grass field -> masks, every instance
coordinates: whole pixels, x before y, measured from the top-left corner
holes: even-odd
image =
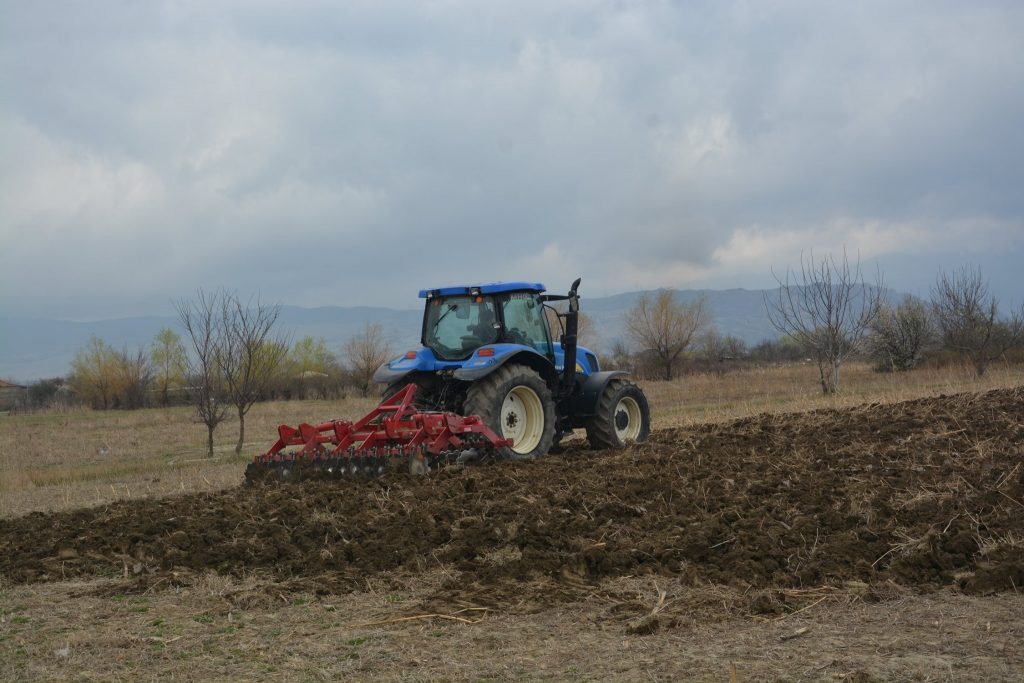
[[[185,407],[123,411],[69,410],[0,416],[0,518],[29,512],[68,509],[101,504],[110,501],[175,493],[217,490],[239,484],[246,463],[276,439],[276,425],[359,417],[375,405],[374,399],[346,399],[338,401],[298,401],[255,404],[247,418],[246,433],[249,439],[241,455],[234,454],[238,422],[226,421],[216,431],[215,458],[205,457],[205,427],[195,421],[192,410]],[[1024,366],[995,366],[980,380],[965,366],[918,370],[910,373],[876,373],[866,364],[852,364],[844,369],[842,393],[827,398],[818,391],[816,367],[809,364],[793,364],[715,374],[686,375],[670,382],[659,381],[643,383],[651,404],[655,429],[728,420],[768,412],[796,412],[825,407],[843,407],[868,402],[890,402],[927,396],[1014,386],[1024,383]]]

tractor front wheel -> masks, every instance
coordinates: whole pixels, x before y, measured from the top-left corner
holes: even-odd
[[[596,413],[586,426],[587,437],[592,446],[599,449],[622,448],[631,443],[644,443],[650,432],[650,414],[648,402],[642,390],[632,382],[620,379],[612,379],[607,384],[599,400]]]
[[[553,441],[555,428],[554,401],[550,389],[537,372],[529,367],[514,364],[502,366],[489,375],[470,386],[464,405],[464,414],[480,416],[484,423],[504,438],[513,440],[513,446],[503,449],[502,456],[510,459],[523,459],[540,457],[548,453]]]

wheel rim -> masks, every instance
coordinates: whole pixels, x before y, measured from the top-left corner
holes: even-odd
[[[640,406],[634,398],[626,396],[620,399],[613,412],[614,425],[616,434],[620,441],[625,442],[637,440],[640,434],[642,422]]]
[[[536,392],[525,386],[516,386],[506,396],[501,407],[501,431],[504,438],[512,440],[513,444],[511,448],[516,454],[528,454],[536,449],[541,440],[544,428],[544,412],[542,403]]]

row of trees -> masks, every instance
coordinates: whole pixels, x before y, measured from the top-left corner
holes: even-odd
[[[946,351],[961,355],[969,360],[979,377],[985,374],[990,364],[1004,357],[1007,352],[1024,344],[1024,308],[1005,316],[1000,314],[998,301],[991,293],[979,270],[966,269],[955,273],[944,273],[939,276],[930,303],[908,295],[897,306],[883,302],[876,317],[871,324],[866,346],[868,355],[876,360],[880,370],[903,371],[914,369],[929,352]]]
[[[780,279],[776,299],[766,298],[766,310],[775,329],[794,340],[817,361],[823,393],[834,393],[839,389],[841,365],[854,355],[873,355],[883,369],[904,371],[916,367],[926,350],[940,347],[968,358],[979,377],[984,375],[990,363],[1004,356],[1006,352],[1024,342],[1024,306],[1007,316],[1001,314],[998,300],[991,292],[979,269],[966,267],[958,271],[940,273],[931,291],[931,300],[927,302],[911,297],[894,306],[888,302],[881,275],[877,274],[873,283],[867,283],[858,263],[851,265],[845,253],[841,260],[829,256],[817,261],[811,256],[801,260],[801,271],[788,271],[784,279]]]
[[[147,403],[147,393],[154,378],[153,367],[146,353],[141,349],[131,353],[126,347],[119,351],[97,337],[93,337],[85,348],[78,352],[72,362],[72,371],[68,384],[79,398],[98,408],[139,408]]]
[[[980,377],[991,363],[1024,341],[1024,308],[1004,317],[980,270],[968,268],[938,275],[930,302],[908,297],[897,304],[889,303],[880,273],[868,284],[858,262],[851,264],[845,253],[839,258],[801,258],[801,267],[776,278],[780,286],[765,298],[766,313],[781,338],[749,348],[742,340],[717,334],[705,299],[678,302],[670,289],[641,295],[622,322],[627,341],[615,342],[603,364],[628,369],[644,377],[671,380],[684,363],[703,368],[721,360],[774,361],[812,358],[817,364],[823,393],[839,390],[842,365],[853,356],[874,358],[881,370],[902,371],[914,368],[928,352],[941,349],[968,357]],[[95,337],[75,356],[69,381],[49,380],[28,392],[28,397],[42,401],[72,395],[96,408],[133,408],[188,399],[207,428],[210,453],[215,428],[233,411],[240,424],[237,452],[243,447],[245,415],[256,401],[272,398],[333,398],[354,390],[365,397],[373,389],[373,371],[391,355],[380,326],[371,324],[342,347],[340,357],[329,350],[323,339],[304,338],[292,344],[274,329],[281,309],[251,299],[244,301],[228,290],[199,291],[194,299],[175,304],[187,342],[170,329],[161,330],[148,351],[117,349]],[[584,344],[592,334],[590,320],[581,314],[579,337]]]
[[[26,408],[41,408],[58,401],[66,403],[83,403],[97,409],[113,409],[179,405],[187,402],[191,382],[186,349],[181,337],[170,328],[163,328],[148,348],[130,351],[125,347],[117,349],[96,336],[75,355],[70,375],[32,383],[24,399]],[[347,341],[337,354],[331,351],[323,338],[303,337],[286,349],[284,356],[261,394],[264,399],[330,399],[342,397],[354,392],[365,396],[372,388],[372,373],[388,355],[390,347],[383,338],[383,329],[377,324],[367,324],[363,331]]]
[[[765,342],[750,350],[738,339],[717,335],[711,324],[711,317],[703,298],[687,303],[676,301],[671,289],[642,295],[624,320],[624,329],[636,352],[621,342],[613,346],[610,361],[614,366],[629,367],[643,376],[671,379],[685,357],[690,364],[709,359],[789,360],[806,357],[815,360],[823,393],[839,391],[842,365],[853,356],[874,358],[882,370],[903,371],[914,368],[927,352],[941,349],[967,357],[980,377],[992,362],[1024,343],[1024,306],[1009,315],[1001,314],[999,304],[979,269],[968,268],[939,274],[928,302],[909,296],[896,305],[889,302],[880,272],[869,284],[858,262],[851,263],[844,252],[842,257],[801,258],[801,267],[776,278],[779,287],[765,297],[765,309],[771,325],[782,335],[778,342]]]
[[[199,291],[194,299],[178,301],[175,305],[185,338],[167,327],[159,332],[148,349],[117,349],[95,336],[74,357],[68,379],[43,380],[33,385],[24,397],[28,408],[60,402],[80,402],[98,409],[127,409],[187,402],[194,406],[199,419],[208,429],[207,450],[212,455],[214,430],[232,414],[239,420],[239,436],[235,451],[240,452],[245,440],[245,417],[255,402],[272,398],[333,398],[354,391],[364,396],[371,392],[373,371],[391,354],[380,325],[370,324],[343,345],[340,357],[329,350],[324,340],[307,337],[290,344],[286,336],[274,330],[280,311],[279,306],[266,305],[257,298],[244,300],[228,290]]]

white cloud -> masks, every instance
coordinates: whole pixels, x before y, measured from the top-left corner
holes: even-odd
[[[791,265],[801,252],[848,250],[900,270],[911,285],[961,256],[1015,275],[1003,262],[1024,255],[1023,141],[1018,128],[1024,113],[1024,55],[1018,48],[1024,5],[931,3],[857,5],[710,3],[624,5],[610,2],[483,4],[457,3],[143,3],[124,9],[7,5],[0,13],[10,38],[0,45],[1,72],[0,157],[0,309],[49,315],[118,315],[164,307],[200,285],[227,285],[296,304],[367,303],[405,305],[418,287],[466,280],[540,279],[553,287],[578,275],[603,293],[655,286],[761,286],[771,284],[770,268]],[[60,287],[36,264],[45,261],[64,274]]]

